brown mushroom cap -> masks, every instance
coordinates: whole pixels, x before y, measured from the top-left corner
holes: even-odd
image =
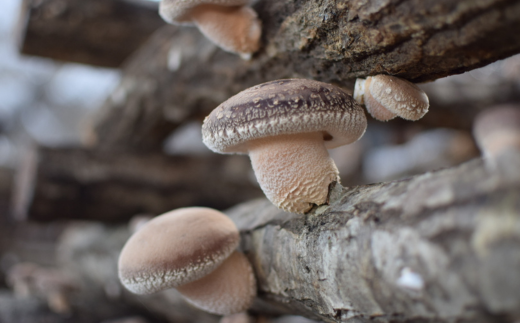
[[[247,89],[230,98],[218,107],[205,119],[202,129],[204,143],[213,151],[221,153],[247,153],[247,142],[251,140],[274,136],[301,133],[322,132],[326,149],[335,148],[355,141],[362,136],[366,128],[366,118],[362,109],[351,96],[333,85],[306,79],[288,79],[268,82]]]
[[[417,120],[423,117],[428,112],[429,102],[427,95],[416,85],[406,80],[388,75],[379,75],[371,77],[371,81],[369,87],[369,91],[372,97],[380,103],[391,112],[396,114],[402,118],[408,120]]]
[[[120,254],[118,267],[120,280],[127,289],[138,294],[149,294],[162,290],[175,287],[192,282],[208,274],[221,264],[233,251],[237,247],[239,240],[238,230],[232,221],[222,213],[208,208],[193,207],[174,210],[151,220],[128,240]]]
[[[376,75],[365,80],[357,78],[354,93],[355,99],[361,104],[365,104],[368,112],[376,119],[382,121],[388,121],[398,116],[404,119],[415,121],[421,118],[428,112],[429,104],[428,98],[424,91],[414,84],[406,80],[397,77],[386,75]]]
[[[367,111],[377,120],[382,121],[386,121],[396,118],[397,114],[392,112],[376,99],[372,96],[370,90],[367,90],[364,96],[364,100]],[[370,86],[372,82],[372,78],[370,77],[366,79],[365,84],[366,89],[370,89]]]

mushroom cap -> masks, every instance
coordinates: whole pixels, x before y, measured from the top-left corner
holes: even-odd
[[[376,75],[367,79],[368,90],[371,96],[388,110],[404,119],[415,121],[423,117],[428,112],[429,104],[428,98],[424,91],[414,84],[406,80],[397,77],[386,75]]]
[[[268,82],[252,87],[241,92],[219,105],[205,120],[202,129],[203,141],[211,150],[221,153],[247,153],[247,142],[251,140],[280,135],[316,132],[323,132],[325,148],[329,149],[334,148],[354,142],[362,136],[366,128],[366,118],[362,108],[355,101],[352,97],[336,86],[316,81],[304,79],[287,79]]]
[[[159,13],[162,18],[166,21],[170,23],[191,23],[191,11],[199,6],[208,5],[224,6],[229,7],[249,5],[249,0],[161,0],[159,7]]]
[[[398,116],[397,114],[389,110],[382,104],[376,99],[372,95],[368,89],[364,95],[364,103],[367,110],[371,116],[380,121],[388,121],[393,119]],[[365,86],[369,88],[372,80],[370,76],[365,82]]]
[[[233,222],[221,212],[208,208],[195,207],[178,209],[154,218],[129,238],[121,252],[118,265],[120,280],[127,289],[137,294],[148,294],[192,282],[210,273],[217,267],[232,253],[239,243],[239,233]]]

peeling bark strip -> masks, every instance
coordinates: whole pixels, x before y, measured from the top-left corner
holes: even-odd
[[[202,118],[223,101],[245,88],[268,81],[282,78],[301,77],[353,87],[354,78],[383,73],[396,75],[415,82],[431,81],[444,76],[464,72],[520,52],[520,38],[515,30],[520,30],[520,0],[367,0],[363,1],[331,0],[316,1],[262,0],[254,5],[263,23],[263,46],[251,61],[243,61],[238,56],[223,52],[210,43],[194,28],[169,26],[154,35],[146,45],[128,61],[120,86],[105,103],[94,127],[98,137],[104,140],[97,145],[109,148],[159,149],[162,139],[186,119]]]
[[[290,215],[261,200],[241,205],[228,212],[242,232],[242,248],[252,262],[259,282],[260,297],[274,304],[281,304],[293,312],[329,322],[514,322],[520,318],[520,155],[504,160],[500,172],[486,170],[481,160],[475,160],[455,168],[431,172],[399,181],[348,188],[337,187],[332,193],[330,206],[317,208],[305,216]]]

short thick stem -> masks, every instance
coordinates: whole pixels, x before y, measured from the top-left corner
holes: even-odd
[[[278,207],[288,212],[303,213],[308,211],[315,205],[326,204],[329,191],[329,185],[333,182],[339,182],[339,173],[336,166],[324,146],[322,133],[307,133],[303,134],[286,135],[254,140],[249,145],[249,153],[254,171],[258,181],[267,198]]]
[[[184,296],[187,301],[195,306],[211,313],[222,315],[229,315],[245,311],[250,307],[256,294],[256,280],[251,265],[245,255],[235,250],[217,269],[206,276],[196,281],[177,287],[177,290]]]
[[[261,23],[253,9],[249,7],[228,7],[213,5],[205,5],[198,8],[192,12],[191,16],[201,32],[209,39],[223,49],[227,51],[240,54],[244,58],[249,58],[251,54],[258,50],[261,33]]]

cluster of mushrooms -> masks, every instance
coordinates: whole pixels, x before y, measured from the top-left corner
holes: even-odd
[[[286,79],[267,82],[242,91],[221,104],[206,118],[202,127],[203,141],[213,151],[226,154],[249,154],[258,181],[267,198],[284,211],[304,214],[315,205],[326,204],[331,184],[339,182],[339,171],[326,150],[354,142],[364,134],[367,122],[363,109],[354,98],[336,86],[308,79]],[[256,283],[252,267],[247,258],[236,250],[239,243],[239,232],[231,220],[218,211],[206,208],[192,207],[175,210],[154,218],[148,222],[128,240],[120,255],[118,267],[120,280],[127,289],[138,294],[148,294],[175,287],[189,303],[209,312],[222,315],[228,315],[241,312],[249,308],[256,294]],[[386,120],[390,113],[409,119],[422,117],[428,108],[428,99],[421,90],[409,82],[390,76],[375,76],[364,82],[366,88],[357,85],[355,96],[367,104],[375,104],[378,110],[387,109]]]
[[[326,150],[352,143],[360,138],[366,130],[367,120],[360,104],[364,104],[371,115],[378,120],[386,121],[398,116],[410,120],[418,120],[428,111],[428,98],[422,90],[410,82],[391,76],[380,75],[356,81],[354,98],[336,86],[316,81],[303,79],[288,79],[272,81],[244,90],[221,104],[206,118],[202,127],[203,141],[214,152],[226,154],[249,154],[256,177],[264,193],[271,202],[285,211],[302,214],[308,212],[313,206],[327,204],[330,185],[340,182],[338,169]],[[118,263],[120,280],[127,289],[138,294],[149,294],[174,287],[194,306],[215,314],[228,315],[244,311],[250,307],[256,294],[256,282],[252,267],[245,255],[236,250],[239,243],[239,232],[231,220],[222,213],[208,208],[190,207],[172,211],[152,219],[133,234],[122,250]],[[179,24],[194,24],[211,40],[224,49],[247,59],[258,49],[261,33],[261,22],[247,0],[163,0],[160,5],[160,14],[167,22]]]
[[[303,79],[287,79],[268,82],[246,89],[221,104],[206,117],[202,127],[203,143],[214,152],[226,154],[248,154],[258,182],[268,199],[278,207],[288,212],[304,214],[317,205],[327,204],[331,185],[340,181],[338,169],[326,150],[352,143],[360,138],[366,130],[367,122],[362,106],[377,120],[387,121],[397,117],[415,121],[423,117],[429,109],[428,97],[419,87],[402,79],[385,74],[356,80],[353,97],[336,86],[316,81]],[[152,219],[133,234],[122,250],[118,263],[120,280],[127,289],[138,294],[150,294],[174,287],[193,305],[211,313],[227,315],[243,312],[250,307],[256,294],[256,282],[252,266],[246,256],[237,250],[240,237],[238,230],[232,221],[221,212],[207,208],[191,207],[174,210]],[[223,49],[249,59],[260,46],[261,22],[247,0],[163,0],[160,5],[160,15],[168,22],[178,24],[195,24],[204,35]],[[478,117],[474,131],[477,142],[491,166],[497,155],[512,146],[520,148],[520,111],[506,107]]]

